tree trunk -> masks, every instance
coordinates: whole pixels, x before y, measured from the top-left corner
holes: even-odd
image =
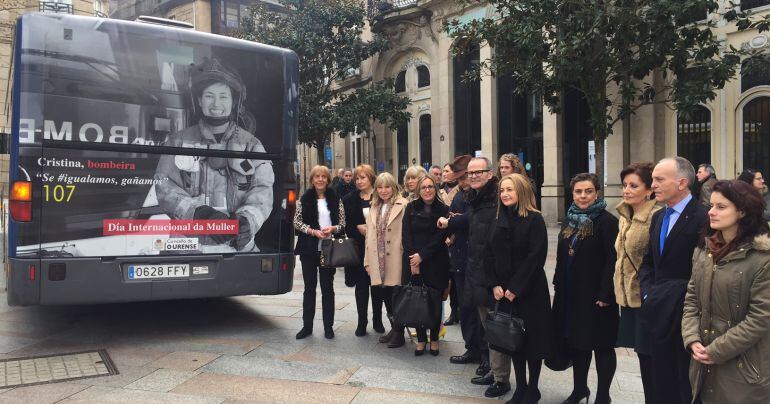
[[[599,197],[603,197],[604,193],[604,189],[606,185],[604,179],[605,162],[605,158],[604,147],[606,139],[606,134],[595,133],[594,139],[595,147],[595,162],[596,174],[599,178],[599,182],[601,185],[601,190],[599,193]]]

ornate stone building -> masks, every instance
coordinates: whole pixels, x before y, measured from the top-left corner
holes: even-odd
[[[401,176],[408,164],[441,165],[461,153],[482,155],[494,160],[503,153],[511,152],[519,155],[538,187],[539,202],[547,221],[554,222],[560,220],[571,200],[568,188],[569,179],[576,173],[592,170],[594,156],[591,130],[587,123],[589,112],[579,93],[567,91],[563,96],[563,114],[550,114],[537,96],[513,96],[511,79],[503,77],[485,77],[478,83],[465,83],[461,77],[466,68],[491,55],[492,49],[483,47],[468,57],[456,57],[450,53],[451,40],[441,29],[442,20],[456,18],[462,23],[491,15],[493,11],[489,6],[442,0],[369,0],[370,31],[386,33],[393,47],[362,66],[361,80],[379,80],[388,76],[396,77],[398,90],[403,90],[414,102],[409,108],[413,118],[408,126],[393,132],[381,126],[375,128],[369,139],[377,168]],[[715,165],[719,178],[731,178],[748,166],[770,173],[770,77],[740,75],[719,91],[714,101],[702,106],[695,114],[685,117],[668,107],[660,105],[641,108],[631,120],[629,136],[623,136],[620,124],[606,142],[606,161],[605,194],[611,207],[620,200],[619,172],[628,162],[643,160],[654,161],[666,156],[681,155],[691,160],[694,165],[709,162]],[[769,34],[752,31],[739,32],[734,25],[719,21],[716,13],[705,17],[717,21],[715,33],[725,46],[765,49],[770,45]],[[735,0],[737,5],[761,15],[770,11],[770,0]],[[723,1],[721,10],[730,5]]]

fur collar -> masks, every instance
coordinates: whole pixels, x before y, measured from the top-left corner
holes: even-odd
[[[640,222],[648,222],[652,213],[654,212],[657,205],[656,200],[650,200],[646,201],[638,213],[631,218],[632,214],[632,208],[624,202],[620,202],[616,207],[617,213],[628,221],[632,220]]]
[[[760,234],[755,237],[752,243],[752,247],[757,250],[762,251],[770,251],[770,236],[766,234]]]

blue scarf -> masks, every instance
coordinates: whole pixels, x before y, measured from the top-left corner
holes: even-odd
[[[593,234],[593,220],[605,209],[607,205],[604,199],[598,199],[595,203],[586,209],[581,209],[573,202],[568,210],[564,226],[562,230],[562,234],[564,238],[569,238],[575,233],[578,239],[583,239]]]

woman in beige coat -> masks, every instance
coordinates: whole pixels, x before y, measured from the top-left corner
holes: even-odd
[[[638,313],[641,306],[640,285],[638,275],[638,270],[649,244],[649,232],[653,213],[659,209],[651,198],[653,194],[651,187],[654,164],[650,162],[640,162],[631,164],[620,172],[623,194],[623,200],[616,208],[619,215],[619,231],[615,244],[617,255],[614,276],[614,287],[616,302],[620,307],[621,316],[619,326],[617,347],[634,348],[639,360],[643,389],[647,394],[652,388],[651,362],[649,341],[646,333],[647,329]],[[646,398],[646,403],[651,403],[650,399]]]
[[[709,218],[710,227],[693,256],[693,270],[685,299],[682,326],[682,334],[685,347],[691,353],[690,378],[694,401],[699,400],[705,404],[720,403],[742,404],[770,402],[770,241],[768,224],[762,217],[765,201],[749,184],[737,181],[718,181],[713,188]]]
[[[402,221],[405,209],[408,201],[399,195],[399,187],[394,177],[388,173],[381,173],[376,177],[369,215],[366,221],[367,227],[365,246],[364,267],[371,278],[372,293],[376,298],[383,301],[388,315],[391,321],[391,331],[379,339],[381,343],[387,343],[390,348],[400,347],[405,344],[404,328],[395,326],[392,319],[392,299],[393,287],[401,284],[403,247],[402,242]]]

